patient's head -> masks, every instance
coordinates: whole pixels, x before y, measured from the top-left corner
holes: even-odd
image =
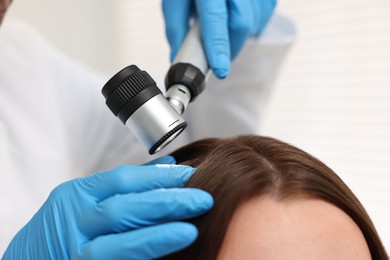
[[[387,259],[386,253],[373,225],[365,210],[350,190],[334,172],[318,160],[301,150],[275,139],[257,136],[241,136],[236,138],[226,139],[204,139],[183,147],[172,153],[178,163],[190,165],[198,169],[186,185],[190,187],[195,187],[208,191],[214,197],[215,203],[214,208],[207,214],[191,220],[199,229],[199,237],[193,245],[182,251],[167,257],[169,259],[372,259]]]

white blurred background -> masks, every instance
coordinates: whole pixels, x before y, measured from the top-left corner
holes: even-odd
[[[316,156],[336,171],[351,188],[362,202],[372,218],[388,250],[390,250],[390,50],[390,0],[280,0],[278,11],[288,16],[295,22],[298,33],[297,39],[284,65],[269,102],[266,115],[258,133],[272,136],[290,142]],[[169,65],[169,49],[166,42],[159,0],[132,1],[128,0],[15,0],[8,18],[23,20],[33,25],[64,52],[103,73],[113,74],[128,64],[135,64],[151,73],[161,86],[164,75]]]

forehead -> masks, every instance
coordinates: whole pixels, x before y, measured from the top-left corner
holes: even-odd
[[[369,249],[362,233],[359,228],[348,215],[330,203],[314,198],[297,198],[281,201],[266,197],[268,198],[255,198],[241,205],[235,213],[230,223],[217,259],[319,259],[371,259]]]

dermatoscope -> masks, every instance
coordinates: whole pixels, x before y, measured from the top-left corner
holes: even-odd
[[[186,127],[188,123],[180,116],[186,109],[189,103],[193,101],[204,89],[207,75],[209,68],[201,40],[199,25],[195,23],[188,32],[182,46],[176,56],[165,77],[166,98],[162,93],[150,75],[145,71],[141,70],[135,65],[131,65],[123,69],[113,76],[103,87],[102,93],[106,100],[107,105],[113,113],[116,116],[129,128],[140,142],[143,143],[150,154],[154,154],[162,149],[177,137]]]

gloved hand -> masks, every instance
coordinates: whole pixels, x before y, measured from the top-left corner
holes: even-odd
[[[235,58],[249,37],[258,36],[264,28],[272,14],[276,4],[276,0],[162,0],[163,11],[166,27],[166,33],[171,49],[171,61],[172,61],[183,42],[188,30],[191,15],[195,10],[200,23],[201,33],[205,50],[209,65],[217,77],[222,78],[226,77],[230,69],[230,60]]]
[[[4,259],[144,259],[157,258],[184,248],[193,242],[197,235],[197,229],[192,224],[176,221],[202,214],[212,206],[213,200],[209,194],[201,190],[186,188],[179,188],[187,181],[195,170],[188,166],[158,164],[141,166],[121,166],[113,170],[102,172],[88,177],[76,179],[62,184],[55,188],[45,203],[28,223],[22,228],[9,245],[4,255]],[[173,157],[165,157],[152,163],[169,163],[174,162]]]

